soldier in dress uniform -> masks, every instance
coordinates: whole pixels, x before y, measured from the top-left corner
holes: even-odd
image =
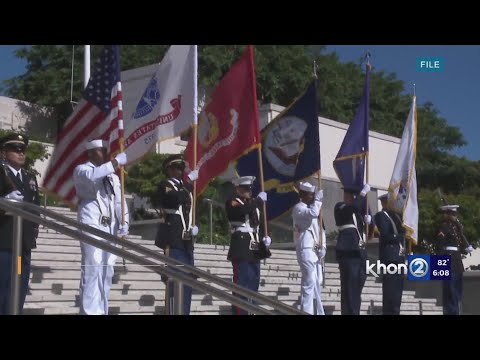
[[[462,260],[462,254],[470,254],[474,249],[468,243],[463,233],[463,225],[458,221],[457,213],[458,205],[445,205],[440,208],[443,213],[443,219],[436,233],[436,246],[438,255],[450,255],[451,259],[451,280],[443,280],[443,311],[444,315],[459,315],[461,303],[463,295],[463,276],[464,268]]]
[[[187,177],[190,182],[183,182],[185,166],[183,157],[181,154],[169,156],[163,163],[163,167],[169,177],[158,185],[157,200],[160,205],[165,216],[165,222],[161,224],[158,230],[155,244],[159,247],[164,250],[166,256],[169,256],[183,263],[194,266],[194,239],[198,234],[199,228],[192,223],[192,207],[193,197],[192,193],[193,189],[192,182],[198,178],[198,171],[196,170],[190,172]],[[191,306],[192,290],[191,286],[184,286],[183,315],[189,315]],[[173,296],[173,283],[170,283],[167,293],[167,301],[170,303]]]
[[[387,266],[390,264],[405,264],[405,229],[403,228],[401,215],[396,212],[387,209],[388,199],[388,193],[379,197],[382,205],[382,210],[375,215],[375,223],[379,233],[379,261]],[[383,315],[399,315],[402,298],[404,279],[404,274],[382,274]]]
[[[366,194],[370,191],[370,187],[367,183],[360,192],[358,188],[349,186],[344,187],[344,201],[336,204],[334,210],[334,215],[336,224],[339,228],[339,233],[336,246],[336,257],[339,264],[341,285],[341,315],[360,315],[361,295],[366,279],[366,263],[367,255],[365,246],[366,242],[365,229],[364,231],[365,222],[371,223],[371,215],[365,215],[365,200]]]
[[[29,141],[27,136],[15,133],[6,136],[0,140],[0,145],[2,153],[2,163],[0,166],[0,197],[27,202],[40,205],[37,180],[34,174],[25,170],[24,167],[26,159],[26,150]],[[11,289],[12,250],[13,240],[13,217],[4,213],[0,213],[0,315],[4,315],[9,313],[9,304]],[[24,219],[22,235],[21,274],[19,313],[22,312],[25,300],[27,294],[30,274],[31,254],[31,250],[36,248],[39,225]]]
[[[128,235],[129,217],[126,201],[124,201],[124,225],[122,221],[121,188],[119,177],[115,173],[118,167],[126,164],[127,158],[125,153],[119,153],[112,161],[107,161],[107,142],[97,139],[85,143],[89,161],[76,167],[73,173],[73,180],[79,202],[77,217],[78,221],[110,234],[120,237]],[[114,266],[117,256],[81,241],[81,265],[80,300],[80,314],[85,315],[108,315],[108,299],[114,273]],[[99,240],[107,241],[100,237],[90,234],[89,235]]]
[[[263,206],[263,203],[267,201],[267,194],[261,191],[256,198],[252,198],[252,185],[255,180],[255,176],[244,176],[231,181],[235,186],[235,196],[226,202],[226,209],[227,217],[231,227],[231,241],[227,259],[232,262],[234,283],[253,291],[258,291],[260,280],[260,260],[270,257],[270,252],[268,248],[271,244],[271,239],[267,234],[263,234],[263,229],[260,210]],[[233,305],[232,310],[234,315],[248,315],[248,312]]]
[[[300,202],[295,205],[292,212],[297,258],[302,273],[301,290],[300,309],[310,314],[314,315],[314,299],[316,299],[316,315],[325,315],[321,299],[321,285],[323,276],[321,260],[326,254],[326,243],[325,228],[322,232],[322,240],[320,245],[320,231],[318,218],[322,204],[323,194],[323,190],[316,191],[316,187],[308,182],[300,182],[299,189]]]

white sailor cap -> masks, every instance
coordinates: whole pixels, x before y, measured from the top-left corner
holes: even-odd
[[[311,193],[315,192],[316,188],[317,187],[313,185],[308,182],[300,182],[299,186],[299,190],[306,192],[310,192]]]
[[[86,150],[89,150],[99,148],[107,148],[107,142],[100,139],[95,139],[97,140],[93,140],[86,143],[85,146]]]
[[[445,211],[451,211],[456,212],[459,207],[459,205],[445,205],[440,207],[440,210]]]
[[[236,186],[251,186],[255,180],[257,178],[254,176],[243,176],[245,177],[235,178],[230,181]]]

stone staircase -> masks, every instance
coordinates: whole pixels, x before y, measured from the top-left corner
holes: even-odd
[[[79,298],[80,264],[81,259],[79,241],[51,230],[41,227],[36,249],[32,252],[32,272],[30,286],[25,305],[24,314],[79,314],[78,302]],[[127,261],[124,268],[122,260],[117,259],[109,304],[111,314],[163,314],[165,287],[158,274]],[[261,280],[259,292],[293,306],[299,305],[301,275],[294,251],[272,249],[272,257],[261,267]],[[228,247],[221,246],[197,244],[195,254],[195,266],[226,279],[232,279],[232,265],[226,259]],[[340,315],[340,283],[338,265],[334,263],[326,263],[326,282],[323,291],[322,300],[327,314]],[[194,289],[191,315],[231,315],[230,305],[209,295],[198,293]],[[404,291],[401,310],[401,314],[442,314],[442,308],[436,305],[436,299],[417,298],[414,291]],[[382,306],[382,294],[381,283],[376,282],[374,277],[368,277],[362,295],[361,314],[381,314]],[[151,240],[144,240],[137,236],[128,236],[128,239],[153,250],[160,251]],[[53,207],[50,209],[75,219],[76,214],[65,208]]]

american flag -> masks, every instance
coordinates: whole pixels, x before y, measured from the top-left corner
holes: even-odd
[[[90,79],[81,100],[75,108],[73,113],[67,120],[57,138],[57,142],[42,187],[49,192],[58,195],[66,202],[74,204],[78,203],[72,177],[73,171],[77,165],[87,162],[87,154],[85,150],[85,143],[95,139],[103,139],[109,143],[109,156],[113,155],[120,150],[123,139],[123,120],[119,49],[119,45],[106,45],[95,65]]]

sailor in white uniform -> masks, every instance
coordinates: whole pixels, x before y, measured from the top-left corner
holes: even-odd
[[[74,171],[73,178],[79,202],[77,217],[78,221],[119,237],[127,236],[129,218],[127,205],[124,203],[124,216],[125,224],[121,224],[122,218],[120,181],[115,172],[118,167],[126,164],[127,160],[125,153],[120,153],[112,160],[107,162],[106,143],[101,140],[92,140],[85,145],[88,152],[88,162],[77,166]],[[114,266],[117,256],[83,242],[81,242],[81,255],[80,310],[81,314],[90,315],[108,315],[108,298],[114,272]],[[105,241],[104,239],[88,234],[98,239]]]
[[[320,231],[318,218],[322,204],[323,194],[323,190],[315,191],[316,187],[306,181],[299,184],[299,190],[300,202],[294,206],[292,212],[297,258],[302,273],[301,290],[300,309],[310,314],[314,315],[314,299],[316,299],[316,315],[325,315],[324,309],[321,300],[321,286],[323,278],[321,260],[326,255],[326,242],[325,231],[322,231],[322,240],[320,243]]]

